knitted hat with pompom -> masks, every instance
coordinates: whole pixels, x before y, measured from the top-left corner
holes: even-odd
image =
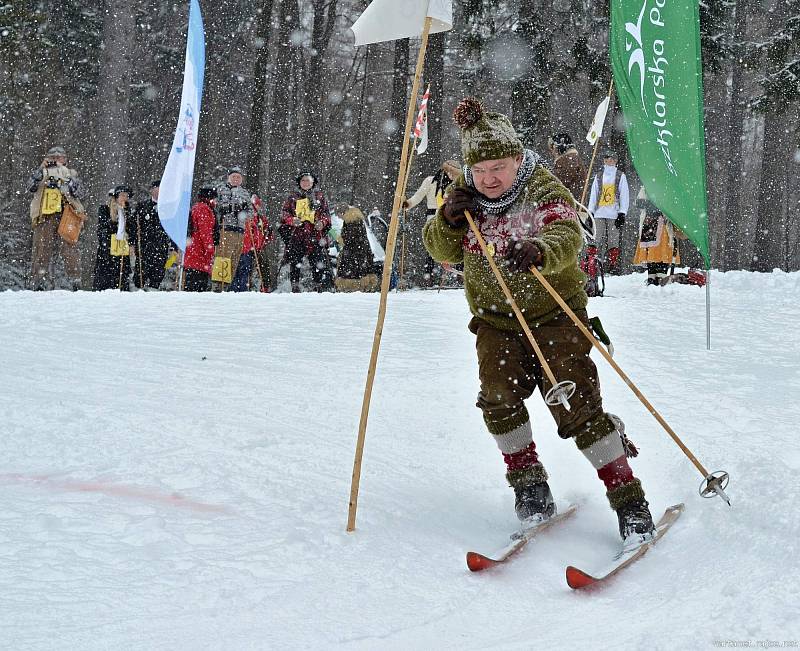
[[[470,167],[480,162],[488,160],[496,160],[523,154],[523,145],[508,117],[500,113],[486,111],[479,100],[472,98],[467,98],[462,100],[456,108],[453,115],[454,121],[461,131],[462,139],[462,153],[464,162]]]

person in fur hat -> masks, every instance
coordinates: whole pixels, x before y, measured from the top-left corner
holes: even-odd
[[[344,292],[375,292],[379,287],[379,280],[375,270],[374,258],[367,234],[364,213],[355,206],[347,206],[342,215],[343,225],[340,236],[343,246],[338,258],[337,271],[335,282],[336,290]]]
[[[622,420],[604,411],[596,367],[590,358],[591,344],[529,270],[535,264],[568,305],[588,325],[585,277],[578,267],[577,256],[582,243],[581,229],[572,194],[546,169],[537,153],[525,149],[507,116],[485,110],[479,101],[465,98],[457,107],[453,116],[461,132],[465,171],[453,182],[444,203],[424,229],[424,243],[436,261],[464,264],[465,294],[473,316],[468,328],[475,334],[481,386],[477,404],[507,466],[507,480],[515,492],[515,510],[524,527],[549,519],[556,511],[546,472],[535,445],[530,417],[524,402],[538,388],[543,395],[551,388],[474,235],[467,224],[465,211],[472,213],[492,255],[501,263],[501,271],[558,381],[574,381],[576,388],[569,411],[560,405],[549,407],[562,439],[573,439],[604,483],[611,508],[617,513],[620,536],[627,542],[651,537],[654,527],[641,482],[634,475],[626,457],[636,452],[625,437]]]

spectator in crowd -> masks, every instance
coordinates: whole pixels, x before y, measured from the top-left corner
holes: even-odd
[[[288,264],[292,293],[301,292],[300,283],[302,260],[307,257],[311,267],[314,289],[319,292],[332,289],[333,282],[328,252],[329,241],[327,235],[331,225],[331,218],[327,199],[321,189],[317,188],[318,178],[311,172],[303,172],[296,179],[298,189],[291,192],[284,203],[279,232],[285,245],[285,250],[281,266]]]
[[[185,291],[198,292],[208,291],[210,284],[215,248],[215,234],[219,227],[214,211],[218,191],[212,187],[206,186],[200,189],[198,193],[198,200],[191,209],[189,225],[189,236],[184,257],[184,272],[185,278],[184,287]]]
[[[260,289],[263,293],[268,291],[268,270],[262,263],[261,250],[275,237],[264,213],[263,203],[257,195],[252,196],[252,211],[250,217],[246,220],[242,251],[230,291],[237,292],[249,291],[251,286],[251,277],[255,266],[260,282]]]
[[[129,233],[131,229],[129,222],[130,214],[129,199],[131,191],[126,185],[118,185],[114,189],[107,203],[98,209],[98,244],[94,277],[94,291],[101,291],[109,289],[118,289],[122,291],[129,291],[129,277],[131,269],[130,258]]]
[[[240,167],[234,166],[229,171],[226,183],[217,192],[217,211],[221,226],[219,244],[217,248],[217,256],[230,259],[231,264],[230,268],[233,272],[237,269],[244,239],[245,225],[251,210],[251,192],[243,187],[243,175]]]
[[[612,274],[619,273],[619,259],[621,250],[622,232],[629,207],[629,188],[626,176],[617,166],[618,159],[616,153],[607,149],[604,153],[604,168],[594,178],[588,207],[595,219],[595,239],[601,259],[606,260],[608,272]]]
[[[403,202],[404,210],[412,209],[424,200],[426,201],[426,221],[434,217],[438,208],[443,204],[445,193],[450,184],[461,172],[458,162],[454,160],[446,160],[434,174],[426,177],[414,194]],[[435,264],[433,258],[425,251],[426,256],[423,266],[423,276],[426,285],[431,285],[432,277]]]
[[[342,215],[343,223],[341,233],[342,249],[338,256],[337,273],[335,283],[337,291],[348,292],[360,291],[365,292],[372,292],[377,290],[379,286],[379,280],[375,270],[374,258],[367,234],[364,213],[355,206],[348,206]]]
[[[680,257],[678,249],[678,238],[683,236],[682,232],[669,222],[661,210],[649,199],[643,185],[637,196],[636,205],[640,210],[639,236],[633,261],[633,265],[642,265],[646,267],[648,276],[646,282],[648,286],[662,286],[668,282],[668,275],[671,265],[676,264],[680,265]]]
[[[130,243],[135,254],[137,263],[134,272],[134,282],[137,288],[146,288],[159,289],[166,272],[165,265],[170,253],[174,247],[171,240],[162,227],[158,213],[157,205],[159,194],[160,181],[156,180],[150,184],[149,198],[138,203],[134,211],[134,217],[130,230]]]
[[[571,136],[566,133],[559,133],[550,137],[548,143],[550,152],[554,160],[553,173],[572,194],[576,201],[581,201],[587,173],[586,169],[582,162]]]
[[[55,285],[52,270],[54,248],[58,246],[73,292],[81,289],[81,268],[80,253],[77,244],[68,242],[58,232],[65,209],[69,207],[81,220],[85,222],[85,211],[81,202],[85,194],[76,170],[67,167],[67,156],[64,147],[57,146],[49,149],[40,166],[31,174],[27,190],[33,194],[30,206],[30,216],[33,233],[32,260],[30,283],[32,290],[53,289]]]

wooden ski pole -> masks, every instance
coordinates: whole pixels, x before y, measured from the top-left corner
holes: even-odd
[[[121,291],[122,289],[123,272],[124,266],[124,255],[120,255],[120,269],[119,274],[118,291]]]
[[[418,93],[432,21],[431,17],[426,17],[422,33],[411,97],[408,108],[399,168],[386,247],[379,310],[375,330],[362,407],[352,476],[347,526],[346,531],[351,532],[355,530],[358,498],[363,454],[370,403],[386,310],[387,301],[396,244],[399,221],[398,216],[403,196],[401,189],[409,153],[409,138],[416,107],[415,99]]]
[[[137,210],[137,256],[139,264],[140,290],[144,290],[143,276],[142,263],[142,250],[141,243],[142,239],[141,234],[141,229],[140,214],[138,214],[138,207]]]
[[[494,259],[494,255],[489,251],[486,243],[469,211],[465,211],[465,215],[472,231],[476,237],[481,249],[489,264],[506,298],[531,345],[552,387],[544,397],[547,404],[553,406],[560,403],[565,409],[570,410],[568,399],[574,394],[575,384],[569,381],[561,382],[557,381],[542,351],[536,341],[527,323],[499,269]]]
[[[723,486],[714,486],[718,483],[714,476],[710,474],[683,442],[660,414],[644,395],[613,359],[606,349],[599,342],[537,268],[533,265],[529,270],[550,294],[575,324],[630,388],[645,407],[655,418],[703,476],[709,488],[722,497],[730,506],[730,502],[722,491]]]
[[[256,266],[260,281],[260,285],[263,292],[264,284],[264,279],[260,263],[256,246],[254,227],[254,226],[252,219],[249,223],[249,233],[251,238],[252,250]],[[255,226],[256,230],[259,226]]]
[[[596,157],[600,141],[600,137],[599,135],[594,145],[593,153],[590,164],[588,168],[580,203],[585,206],[586,196],[592,172],[592,170]],[[614,84],[613,75],[608,89],[609,106],[611,101]]]

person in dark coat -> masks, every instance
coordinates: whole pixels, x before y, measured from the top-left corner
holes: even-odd
[[[217,222],[214,210],[217,192],[213,187],[204,187],[199,190],[198,201],[191,209],[189,224],[189,236],[184,257],[184,263],[185,291],[201,292],[209,290],[215,251],[215,230]]]
[[[137,263],[134,272],[134,281],[137,288],[148,287],[155,289],[159,288],[166,272],[165,265],[171,251],[174,247],[171,240],[162,227],[158,214],[157,203],[159,195],[160,181],[152,181],[150,188],[150,195],[148,199],[137,204],[130,230],[130,245],[136,255]]]
[[[129,291],[129,277],[131,269],[129,252],[122,255],[112,255],[112,235],[119,242],[124,242],[118,248],[117,254],[124,248],[129,248],[129,234],[131,230],[129,199],[131,192],[127,186],[119,185],[114,188],[107,204],[102,206],[98,210],[98,244],[94,277],[94,291],[101,291],[109,289],[118,289],[122,291]]]
[[[550,151],[554,158],[553,173],[572,194],[576,201],[581,201],[584,187],[586,181],[587,171],[574,144],[571,136],[566,133],[559,133],[550,137],[548,142]]]
[[[317,291],[329,290],[333,283],[328,256],[328,248],[329,242],[327,234],[331,226],[331,217],[328,203],[322,191],[317,188],[317,179],[314,173],[304,172],[297,177],[298,190],[292,191],[284,203],[279,233],[285,245],[285,252],[281,264],[288,264],[292,292],[300,293],[300,268],[303,258],[307,257],[311,268],[314,286]]]
[[[338,259],[337,272],[335,283],[337,291],[349,292],[360,291],[369,292],[376,291],[379,286],[378,276],[375,272],[374,257],[367,235],[364,214],[357,207],[349,206],[344,212],[342,217],[344,224],[341,231],[341,238],[343,247]]]

